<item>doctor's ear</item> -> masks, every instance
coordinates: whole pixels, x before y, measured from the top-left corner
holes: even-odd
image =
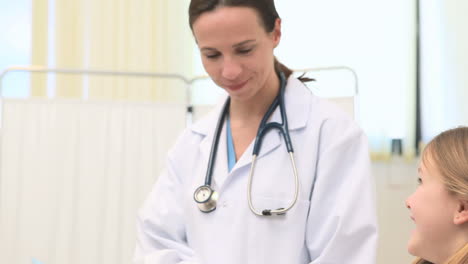
[[[455,211],[454,220],[454,224],[459,225],[461,225],[465,223],[468,223],[468,201],[459,201],[458,207],[456,213]]]
[[[274,44],[275,49],[278,45],[280,41],[281,37],[281,19],[277,18],[275,21],[275,25],[273,30],[272,35],[274,43]]]

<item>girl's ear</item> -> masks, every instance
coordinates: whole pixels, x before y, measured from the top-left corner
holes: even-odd
[[[463,224],[468,222],[468,202],[466,201],[459,201],[458,207],[456,213],[455,211],[454,220],[454,224],[459,225]]]

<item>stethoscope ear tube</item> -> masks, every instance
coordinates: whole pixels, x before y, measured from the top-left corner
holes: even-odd
[[[211,185],[212,176],[212,172],[214,167],[216,154],[217,154],[218,145],[221,132],[221,128],[224,122],[226,114],[228,110],[230,104],[230,100],[229,96],[223,107],[223,109],[218,121],[216,128],[216,134],[211,148],[210,155],[208,163],[207,172],[205,178],[205,183],[206,187]]]

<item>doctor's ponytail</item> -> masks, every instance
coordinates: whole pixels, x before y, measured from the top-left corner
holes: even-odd
[[[283,72],[285,75],[286,79],[289,78],[293,71],[278,61],[276,57],[275,56],[274,63],[274,68],[276,72]],[[314,79],[303,76],[305,75],[305,73],[298,77],[298,79],[302,82],[316,81]]]

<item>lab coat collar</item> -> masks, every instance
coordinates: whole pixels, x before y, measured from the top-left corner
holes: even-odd
[[[285,93],[286,115],[287,113],[289,131],[291,132],[305,127],[308,121],[310,105],[310,92],[304,84],[294,77],[290,76],[288,80]],[[209,155],[214,136],[217,123],[225,101],[227,97],[223,98],[207,116],[193,125],[191,129],[195,133],[205,136],[200,145],[203,154]],[[259,159],[278,147],[283,140],[281,134],[269,132],[267,135],[268,140],[263,140],[259,155]],[[251,162],[251,154],[253,150],[253,141],[238,161],[233,169],[234,170]],[[277,122],[281,122],[281,115],[278,107],[273,114],[270,121]],[[226,152],[225,148],[218,150],[218,158],[227,156],[225,155],[219,155]],[[219,146],[226,144],[221,144],[221,141],[226,141],[225,136],[220,138],[220,142]],[[228,159],[221,159],[217,162],[225,163]]]
[[[288,80],[285,94],[286,114],[287,112],[289,131],[296,130],[305,127],[307,123],[308,116],[307,114],[310,106],[309,93],[308,88],[300,81],[291,75]],[[216,126],[224,104],[227,97],[223,97],[213,110],[208,113],[206,117],[196,122],[191,128],[193,132],[206,136],[212,134],[214,134]],[[278,107],[272,116],[272,120],[278,121],[282,120]]]

